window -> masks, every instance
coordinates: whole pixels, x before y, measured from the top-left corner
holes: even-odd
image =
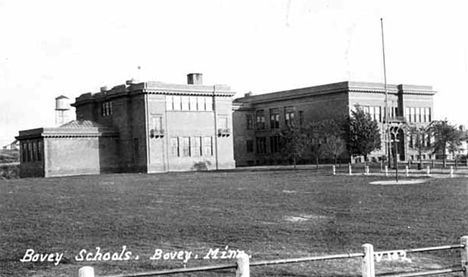
[[[182,137],[182,156],[186,156],[186,157],[191,155],[190,150],[190,137]]]
[[[181,110],[181,96],[173,96],[173,110]]]
[[[42,161],[43,144],[42,141],[39,141],[38,144],[37,155],[38,161]]]
[[[191,148],[191,152],[192,156],[201,156],[202,154],[202,137],[193,137],[192,140]]]
[[[278,129],[279,127],[279,109],[275,108],[274,109],[270,109],[270,129]]]
[[[256,140],[256,146],[257,152],[258,154],[262,154],[266,153],[266,138],[264,137],[257,137]]]
[[[299,125],[302,127],[304,123],[304,115],[303,111],[299,111]]]
[[[228,117],[226,116],[219,116],[218,119],[218,124],[219,124],[218,128],[221,129],[228,129]]]
[[[248,114],[246,116],[246,129],[249,130],[253,129],[253,120],[252,115]]]
[[[174,110],[173,103],[173,96],[166,96],[166,110]]]
[[[246,143],[246,152],[249,153],[253,153],[254,149],[253,148],[253,140],[247,140]]]
[[[22,142],[21,145],[21,150],[22,162],[26,162],[27,160],[27,149],[26,145],[27,147],[26,143]]]
[[[190,96],[190,109],[191,111],[195,111],[199,110],[198,107],[198,102],[197,100],[198,98],[194,96]]]
[[[36,161],[37,159],[37,146],[35,141],[33,141],[32,144],[32,161]]]
[[[32,143],[30,142],[26,143],[28,144],[28,162],[29,162],[33,161],[32,150]]]
[[[205,110],[208,111],[213,111],[213,98],[211,97],[205,97]]]
[[[279,152],[280,148],[280,137],[278,136],[273,136],[271,137],[270,138],[270,151],[271,153],[275,153]]]
[[[265,129],[265,121],[264,112],[263,110],[260,110],[256,111],[256,129],[261,130]]]
[[[154,115],[156,116],[152,116],[151,120],[151,124],[150,129],[153,130],[158,131],[162,131],[162,116],[160,115]]]
[[[133,144],[134,152],[134,162],[138,162],[139,160],[139,140],[138,138],[134,138]]]
[[[285,107],[285,125],[289,127],[295,126],[294,125],[294,107]]]
[[[428,122],[429,122],[433,121],[431,119],[431,108],[428,108]]]
[[[172,156],[176,157],[180,156],[179,149],[179,141],[178,137],[172,137],[170,140],[171,157]]]
[[[189,97],[187,96],[181,96],[181,108],[183,111],[187,111],[190,110],[189,103]]]
[[[103,116],[107,116],[112,115],[113,112],[112,103],[111,101],[106,101],[102,103],[101,104],[101,115]]]
[[[207,156],[211,156],[213,155],[212,138],[213,137],[204,137],[203,144],[203,155]]]
[[[373,107],[375,108],[375,120],[379,121],[377,122],[381,122],[383,121],[382,119],[381,110],[382,110],[380,106]]]

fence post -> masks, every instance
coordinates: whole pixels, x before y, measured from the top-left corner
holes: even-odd
[[[78,276],[81,277],[94,277],[94,268],[89,266],[83,266],[85,267],[81,267],[79,270]]]
[[[451,166],[450,169],[450,176],[452,179],[454,172],[453,166]]]
[[[352,175],[352,167],[350,163],[349,166],[349,175]]]
[[[367,164],[365,167],[365,175],[369,175],[369,167]]]
[[[332,167],[332,174],[335,175],[336,175],[336,168],[334,164]]]
[[[430,167],[431,166],[427,166],[427,176],[430,176],[431,173],[429,172],[431,172]]]
[[[250,277],[249,258],[249,256],[245,253],[243,253],[239,255],[238,254],[237,263],[236,277]]]
[[[465,246],[464,247],[461,251],[461,264],[464,271],[464,276],[467,277],[468,277],[468,236],[465,236],[461,237],[461,244]]]
[[[409,167],[407,166],[405,168],[405,172],[407,178],[409,175]]]
[[[388,177],[388,167],[389,166],[385,165],[385,177]]]
[[[373,245],[371,244],[365,244],[362,246],[364,251],[364,256],[362,260],[362,277],[375,277],[374,255]]]

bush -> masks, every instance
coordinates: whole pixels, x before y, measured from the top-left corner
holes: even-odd
[[[0,179],[12,179],[19,178],[19,165],[5,165],[0,167]]]

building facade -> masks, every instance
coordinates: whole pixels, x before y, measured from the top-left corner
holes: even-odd
[[[235,167],[233,148],[232,125],[232,92],[229,86],[223,85],[203,86],[201,73],[187,74],[188,84],[171,84],[159,82],[138,82],[133,80],[112,88],[103,87],[100,92],[81,94],[72,105],[76,108],[76,120],[56,128],[43,128],[21,131],[17,138],[21,144],[21,156],[20,173],[22,177],[41,176],[47,177],[54,176],[101,173],[106,172],[142,172],[149,173],[174,171],[223,169]]]
[[[329,119],[340,119],[349,114],[357,104],[374,119],[378,122],[380,129],[384,130],[386,92],[387,90],[387,104],[389,108],[389,121],[394,124],[407,123],[419,126],[427,126],[433,117],[433,98],[435,91],[429,86],[397,85],[388,85],[386,90],[384,84],[359,82],[342,82],[330,84],[257,95],[247,94],[243,97],[235,99],[233,104],[234,134],[234,148],[236,165],[241,166],[271,164],[281,164],[286,162],[280,152],[280,140],[278,132],[290,126],[305,127],[310,122],[316,122]],[[411,138],[399,131],[398,154],[400,160],[417,159],[417,151],[411,148]],[[381,149],[372,153],[370,158],[380,158],[385,155],[386,146],[383,141]],[[361,157],[349,157],[346,153],[342,156],[346,160],[357,161]],[[432,158],[429,153],[425,153],[423,158]]]

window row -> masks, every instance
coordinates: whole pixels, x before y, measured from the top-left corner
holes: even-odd
[[[422,135],[414,134],[410,134],[408,137],[408,146],[411,148],[417,148],[415,149],[422,148],[431,147],[431,135],[429,134]]]
[[[101,116],[109,116],[113,114],[113,112],[112,101],[107,101],[102,103],[101,104]]]
[[[213,156],[213,139],[211,136],[207,137],[195,136],[197,137],[174,137],[170,138],[170,155],[174,157],[190,157],[209,156]]]
[[[406,107],[405,110],[405,115],[406,119],[410,122],[430,122],[432,121],[431,114],[431,108],[427,107]]]
[[[213,97],[209,96],[166,96],[166,110],[173,111],[213,111]]]
[[[254,117],[250,114],[246,114],[246,129],[250,130],[254,129],[261,130],[266,129],[266,118],[264,110],[257,110],[255,113],[255,127],[254,124]],[[269,129],[280,129],[280,108],[273,108],[269,110]],[[295,126],[295,108],[291,106],[284,108],[284,126],[292,127]],[[303,126],[304,122],[304,115],[303,111],[298,111],[299,119],[299,126]]]
[[[41,141],[30,141],[28,142],[22,142],[21,145],[21,162],[29,162],[42,161],[43,159],[43,142]]]
[[[255,153],[260,154],[266,154],[268,149],[269,149],[269,153],[279,153],[281,150],[281,143],[280,136],[275,135],[277,136],[274,136],[268,137],[269,143],[269,148],[267,148],[267,137],[259,137],[255,138]],[[254,140],[250,139],[246,141],[246,152],[249,153],[254,153]]]

